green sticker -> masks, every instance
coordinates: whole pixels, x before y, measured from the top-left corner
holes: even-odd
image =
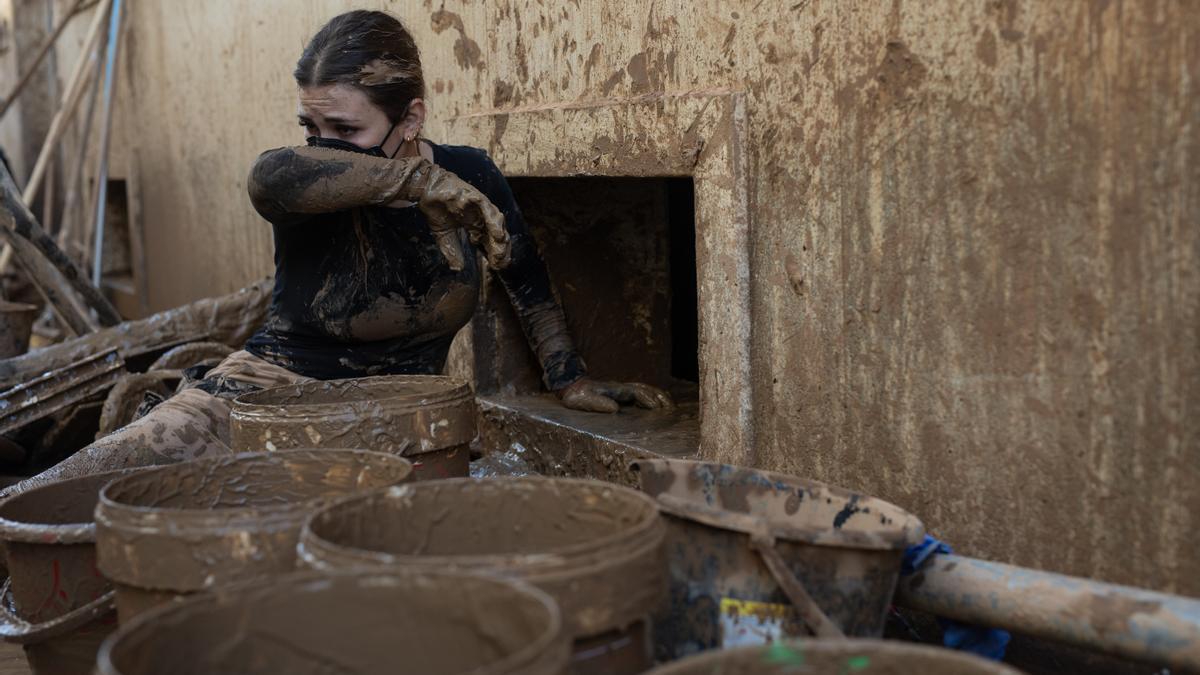
[[[763,658],[764,662],[774,665],[787,666],[799,666],[803,665],[804,661],[803,653],[797,648],[793,648],[782,643],[774,643],[765,650]]]
[[[870,657],[861,655],[859,656],[850,657],[846,662],[846,672],[854,672],[867,669],[870,665]]]

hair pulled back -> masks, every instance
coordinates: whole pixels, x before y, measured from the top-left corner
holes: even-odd
[[[412,99],[424,97],[424,83],[418,48],[410,33],[398,19],[382,11],[355,10],[338,15],[325,24],[309,42],[298,61],[294,74],[297,84],[302,87],[344,84],[356,87],[363,91],[372,103],[383,109],[391,122],[399,122]]]

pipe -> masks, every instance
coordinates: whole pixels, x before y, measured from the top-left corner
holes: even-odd
[[[104,106],[100,145],[100,163],[97,178],[97,194],[95,216],[94,245],[92,279],[94,285],[99,288],[102,282],[103,246],[105,230],[105,213],[107,198],[108,155],[112,119],[113,95],[113,88],[116,75],[115,71],[122,17],[122,0],[113,0],[111,10],[106,54],[105,77],[103,97]]]
[[[995,627],[1135,660],[1189,669],[1200,669],[1200,600],[959,556],[936,553],[916,573],[901,578],[896,597],[897,605],[974,625]]]

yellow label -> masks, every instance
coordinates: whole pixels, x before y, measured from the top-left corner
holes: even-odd
[[[790,609],[789,605],[725,598],[720,600],[721,647],[727,647],[768,644],[783,637],[783,623]]]
[[[787,605],[754,601],[740,600],[732,598],[722,598],[720,604],[720,610],[723,615],[743,617],[772,618],[780,619],[784,617],[789,609]]]

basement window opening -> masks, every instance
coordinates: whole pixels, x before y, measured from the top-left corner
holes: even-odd
[[[477,392],[485,405],[490,399],[519,415],[524,413],[591,436],[637,438],[636,445],[651,448],[667,445],[693,453],[698,439],[699,361],[695,209],[692,177],[574,177],[512,177],[508,181],[544,258],[577,349],[594,379],[646,383],[669,391],[678,409],[669,413],[647,413],[628,407],[613,416],[569,411],[546,397],[540,368],[525,339],[504,290],[495,278],[488,281],[485,307],[475,316],[475,372]]]

